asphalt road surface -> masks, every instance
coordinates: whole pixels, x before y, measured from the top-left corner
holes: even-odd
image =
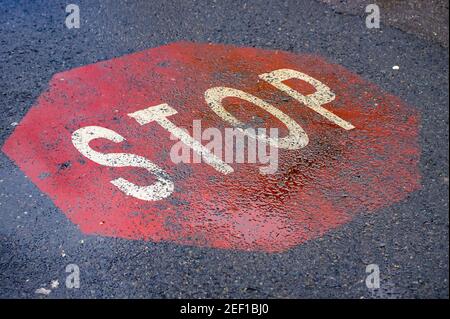
[[[0,152],[0,297],[9,298],[236,298],[448,298],[448,200],[449,192],[448,147],[448,50],[441,37],[437,40],[383,22],[383,10],[380,29],[366,29],[364,12],[346,14],[322,1],[97,1],[75,1],[80,9],[80,29],[69,29],[64,25],[66,1],[0,1],[0,146],[4,143],[47,85],[51,77],[58,72],[181,40],[218,43],[319,55],[334,63],[341,65],[418,109],[421,117],[420,131],[422,187],[400,202],[373,213],[363,213],[348,223],[314,239],[279,253],[250,252],[179,245],[174,243],[131,240],[83,234],[24,174],[5,154]],[[365,284],[366,268],[370,264],[379,264],[381,283],[380,289],[368,289]],[[77,264],[80,270],[80,288],[70,289],[65,286],[67,264]],[[47,293],[35,293],[38,288],[48,289]]]

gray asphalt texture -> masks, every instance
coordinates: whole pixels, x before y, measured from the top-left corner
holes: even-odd
[[[319,0],[332,6],[332,9],[339,13],[356,15],[361,16],[365,15],[365,7],[369,4],[376,3],[379,7],[383,22],[386,25],[392,26],[405,32],[414,34],[429,41],[436,42],[447,48],[449,47],[449,0],[406,0],[353,0],[349,1],[341,0]]]
[[[305,53],[318,54],[345,67],[418,108],[421,113],[420,143],[422,147],[421,168],[423,188],[400,203],[372,214],[361,215],[344,226],[329,232],[320,239],[313,240],[282,253],[275,254],[242,252],[182,246],[169,243],[144,242],[84,235],[24,175],[4,154],[0,153],[0,297],[7,298],[186,298],[435,298],[448,298],[448,263],[449,259],[448,222],[449,170],[448,165],[448,50],[439,43],[382,23],[381,29],[366,29],[364,15],[349,15],[336,12],[332,7],[319,1],[114,1],[76,1],[81,11],[81,29],[68,29],[64,26],[66,1],[0,1],[0,146],[15,128],[10,123],[19,122],[46,86],[53,74],[76,67],[181,40],[221,43]],[[381,273],[381,289],[369,290],[364,283],[366,264],[379,264]],[[81,271],[81,288],[68,290],[65,285],[65,266],[71,263],[77,264]],[[36,294],[35,290],[42,287],[52,290],[48,296]],[[59,280],[59,287],[51,289],[51,280]],[[399,70],[391,69],[398,64]]]

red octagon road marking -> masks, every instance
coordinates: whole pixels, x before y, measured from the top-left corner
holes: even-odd
[[[182,42],[169,45],[74,69],[54,75],[47,91],[43,93],[4,145],[3,150],[26,174],[85,233],[125,238],[175,242],[183,244],[245,250],[280,251],[319,236],[328,230],[348,222],[359,213],[371,212],[403,199],[411,192],[420,188],[418,129],[419,117],[416,110],[340,66],[329,63],[314,55],[296,55],[286,52]],[[280,110],[301,126],[309,137],[309,143],[301,149],[279,149],[279,169],[274,175],[264,175],[259,172],[260,164],[229,164],[234,171],[225,175],[208,163],[176,164],[171,161],[169,151],[175,143],[167,130],[154,121],[142,125],[129,114],[165,103],[177,112],[167,118],[178,127],[186,128],[192,136],[192,120],[201,119],[203,128],[216,127],[222,129],[232,126],[217,115],[205,101],[205,92],[212,87],[234,88],[253,95]],[[258,76],[278,69],[289,69],[304,73],[329,87],[336,97],[322,106],[353,126],[353,130],[343,128]],[[124,168],[110,160],[108,166],[83,155],[74,145],[72,137],[81,127],[100,126],[114,132],[123,139],[97,138],[87,145],[99,154],[126,153],[135,155],[136,163]],[[235,97],[227,97],[222,101],[225,108],[243,123],[263,118],[263,127],[279,127],[281,137],[289,135],[287,127],[278,119],[254,104]],[[144,200],[128,195],[111,182],[121,178],[141,188],[158,182],[158,178],[170,178],[174,188],[158,200]],[[311,96],[318,88],[300,79],[288,79],[282,83],[305,96]],[[137,162],[155,163],[164,173],[153,174]]]

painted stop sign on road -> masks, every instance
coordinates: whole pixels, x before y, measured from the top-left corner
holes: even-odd
[[[313,55],[299,55],[285,52],[207,44],[176,43],[55,74],[48,87],[5,143],[3,150],[24,172],[85,233],[140,240],[167,241],[181,244],[243,250],[281,251],[316,237],[351,220],[357,214],[375,211],[399,201],[420,187],[418,131],[419,117],[415,109],[340,66]],[[258,141],[258,149],[269,147],[277,152],[273,162],[251,161],[249,152],[238,161],[237,144],[227,144],[226,133],[230,127],[243,134],[246,150]],[[277,136],[252,133],[263,129],[277,129]],[[236,157],[225,158],[225,149],[236,150]],[[180,153],[189,152],[189,160],[176,161]],[[210,148],[212,132],[216,134],[215,149]],[[216,133],[226,138],[218,142]]]

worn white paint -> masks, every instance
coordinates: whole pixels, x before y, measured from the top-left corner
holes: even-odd
[[[248,136],[256,139],[260,139],[269,144],[278,148],[293,149],[299,149],[305,147],[309,142],[308,136],[301,126],[291,118],[280,110],[253,95],[237,89],[225,87],[215,87],[208,89],[205,93],[205,99],[210,108],[225,121],[235,127]],[[247,101],[256,105],[274,116],[284,124],[288,128],[289,132],[288,136],[281,138],[272,138],[264,134],[252,134],[251,131],[245,130],[244,124],[224,108],[222,104],[222,100],[228,97],[235,97]]]
[[[140,125],[144,125],[154,121],[164,128],[189,147],[195,152],[202,157],[205,162],[210,165],[218,171],[224,174],[230,173],[234,171],[232,167],[213,154],[212,152],[205,147],[198,141],[191,136],[182,129],[178,127],[167,118],[168,117],[178,113],[175,109],[164,103],[128,114],[128,115],[136,120]]]
[[[339,126],[347,130],[355,128],[352,124],[344,120],[333,113],[322,107],[322,105],[329,103],[335,99],[335,95],[330,88],[318,80],[308,75],[298,71],[290,69],[279,69],[277,70],[259,75],[259,77],[292,97],[329,120]],[[297,79],[302,80],[312,85],[317,90],[313,94],[307,95],[302,94],[282,82],[290,79]]]
[[[138,155],[126,153],[109,153],[107,154],[95,151],[89,146],[89,142],[95,139],[104,138],[116,143],[124,141],[123,137],[114,131],[100,126],[87,126],[79,129],[72,134],[72,142],[79,152],[91,160],[101,165],[112,167],[136,167],[145,168],[158,179],[154,184],[146,186],[138,186],[122,178],[118,178],[110,182],[127,195],[143,200],[150,201],[156,201],[170,196],[174,189],[174,185],[167,173],[155,164],[144,157]]]
[[[50,284],[51,288],[54,289],[58,288],[59,286],[59,281],[57,280],[52,280]]]
[[[51,291],[50,289],[47,289],[43,287],[36,289],[35,292],[37,294],[48,295],[52,292]]]

